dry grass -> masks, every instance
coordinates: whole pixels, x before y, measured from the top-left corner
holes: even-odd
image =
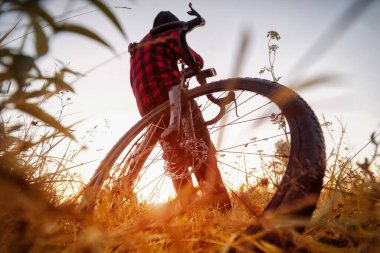
[[[340,157],[338,167],[332,163],[329,173],[326,177],[326,183],[319,202],[319,206],[305,232],[301,234],[296,231],[294,227],[305,222],[288,216],[286,211],[270,214],[257,218],[252,214],[261,212],[271,193],[264,184],[252,190],[242,187],[240,191],[232,194],[233,208],[229,214],[205,207],[200,207],[184,213],[179,211],[174,202],[164,206],[156,206],[145,204],[138,205],[133,201],[121,204],[123,192],[116,194],[112,192],[105,194],[91,217],[79,214],[69,201],[57,202],[55,192],[45,190],[50,183],[48,179],[42,175],[28,183],[22,174],[16,174],[12,171],[1,170],[0,221],[2,229],[0,240],[0,252],[225,252],[230,245],[239,248],[248,243],[255,246],[265,252],[283,252],[280,248],[262,239],[269,234],[288,242],[290,252],[377,252],[380,248],[380,184],[361,169],[346,158]],[[237,241],[233,241],[243,230],[254,223],[264,229],[248,236],[244,236]],[[335,187],[331,188],[332,172],[340,174],[335,179]],[[372,170],[380,169],[375,162],[370,165]],[[61,177],[62,171],[55,171],[56,177]],[[27,170],[33,168],[29,166],[21,169]]]

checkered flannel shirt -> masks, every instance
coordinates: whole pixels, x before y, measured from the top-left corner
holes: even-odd
[[[142,116],[146,114],[159,105],[168,99],[168,94],[170,87],[180,83],[180,75],[178,67],[178,61],[181,60],[188,65],[185,54],[181,51],[178,30],[167,31],[155,36],[149,34],[144,37],[138,44],[130,46],[130,51],[131,55],[130,62],[130,79],[133,92],[136,99],[139,111]],[[191,51],[200,67],[203,68],[203,60],[195,51]]]

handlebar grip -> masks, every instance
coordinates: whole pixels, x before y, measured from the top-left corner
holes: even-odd
[[[186,21],[188,31],[190,31],[196,27],[205,25],[205,19],[203,18],[196,18],[191,20],[187,22]]]
[[[175,22],[170,22],[153,28],[150,30],[150,34],[153,35],[157,35],[166,31],[177,29],[185,28],[188,26],[187,22],[181,21],[173,21]]]
[[[205,19],[192,7],[192,3],[190,1],[189,5],[190,11],[187,12],[188,14],[192,16],[196,16],[196,18],[187,22],[188,28],[189,31],[198,26],[202,26],[205,25]]]

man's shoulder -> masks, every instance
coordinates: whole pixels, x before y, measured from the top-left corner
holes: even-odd
[[[151,43],[155,44],[160,43],[167,43],[173,40],[177,40],[179,39],[179,35],[177,30],[169,30],[171,31],[166,31],[162,33],[156,35],[152,35],[149,33],[143,37],[143,39],[138,43],[139,45],[139,47],[143,47],[146,45],[152,45]]]
[[[130,43],[129,47],[129,51],[131,55],[133,55],[138,51],[144,51],[148,50],[152,47],[156,46],[160,47],[164,44],[176,45],[177,43],[173,42],[173,40],[179,40],[179,35],[177,30],[170,30],[156,35],[152,35],[149,33],[142,38],[138,43],[134,42],[135,43]]]
[[[152,37],[150,33],[146,34],[140,41],[141,42],[148,41],[146,40],[151,40]]]

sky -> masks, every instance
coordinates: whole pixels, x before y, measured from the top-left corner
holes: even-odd
[[[219,74],[215,80],[231,77],[233,70],[240,41],[244,33],[248,34],[250,39],[239,76],[246,77],[258,77],[270,79],[269,75],[259,76],[259,70],[268,64],[267,31],[276,30],[282,38],[276,43],[279,47],[275,64],[277,76],[282,76],[280,83],[292,87],[299,82],[326,75],[331,76],[329,82],[311,88],[296,90],[311,106],[320,120],[324,117],[329,121],[333,121],[336,133],[340,133],[338,119],[347,127],[345,144],[357,151],[368,142],[370,134],[374,131],[380,132],[380,117],[378,73],[380,64],[380,33],[378,28],[380,24],[380,1],[375,1],[345,30],[334,39],[334,34],[340,32],[328,33],[336,22],[354,1],[350,0],[327,1],[293,0],[270,0],[266,1],[246,0],[233,1],[229,0],[192,0],[193,6],[206,20],[206,25],[191,32],[187,37],[189,45],[205,59],[205,67],[214,67]],[[42,68],[53,71],[57,59],[61,60],[77,71],[88,74],[73,84],[76,94],[70,96],[73,102],[69,109],[68,123],[80,121],[76,133],[81,141],[85,140],[90,147],[86,157],[101,158],[122,135],[140,119],[129,81],[129,56],[126,52],[129,42],[141,40],[151,28],[155,15],[162,10],[170,10],[182,20],[189,20],[187,1],[170,0],[160,1],[155,0],[113,1],[105,1],[119,19],[129,38],[124,38],[100,12],[91,12],[69,20],[87,26],[102,36],[121,55],[115,57],[115,53],[101,45],[75,35],[63,34],[53,38],[50,52],[39,63]],[[45,2],[45,7],[57,16],[63,14],[63,18],[95,9],[82,1],[65,1],[51,0]],[[90,72],[94,67],[111,58],[114,59]],[[323,51],[311,50],[316,45],[323,45]],[[333,147],[333,143],[326,137],[328,151]],[[67,10],[73,10],[81,8],[67,16]]]

